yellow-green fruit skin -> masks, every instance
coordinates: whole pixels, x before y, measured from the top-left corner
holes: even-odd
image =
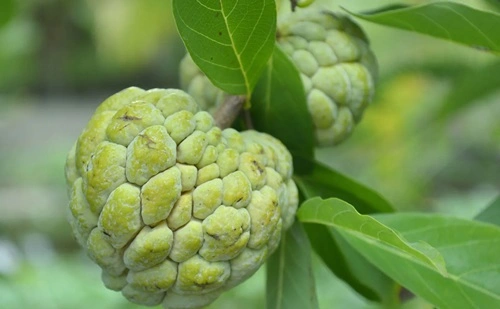
[[[199,105],[201,109],[207,111],[212,114],[216,111],[217,107],[223,103],[223,102],[229,95],[214,85],[195,63],[188,53],[186,54],[180,63],[179,69],[180,83],[180,87],[193,97]]]
[[[313,9],[304,9],[282,16],[278,23],[278,44],[294,63],[299,70],[306,93],[307,104],[315,129],[316,142],[318,146],[333,146],[343,141],[350,136],[356,124],[361,118],[365,109],[372,100],[375,82],[378,72],[376,59],[369,47],[368,40],[359,26],[346,16],[330,12]]]
[[[120,292],[132,302],[151,306],[161,304],[166,308],[199,308],[211,303],[222,293],[250,277],[277,247],[281,233],[292,225],[298,204],[297,188],[291,177],[293,172],[291,155],[281,142],[267,134],[254,131],[237,132],[233,129],[218,129],[209,113],[203,111],[191,96],[181,90],[171,89],[144,90],[132,86],[112,96],[100,105],[68,154],[65,169],[69,195],[68,219],[76,239],[90,257],[102,270],[102,281],[107,288]]]

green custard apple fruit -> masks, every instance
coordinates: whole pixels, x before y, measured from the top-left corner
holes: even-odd
[[[319,146],[326,146],[335,145],[346,139],[352,132],[356,124],[360,120],[365,109],[371,101],[374,93],[374,85],[377,74],[377,63],[374,55],[369,48],[369,43],[361,28],[346,16],[335,14],[331,12],[306,9],[291,13],[280,19],[278,29],[278,42],[283,51],[290,57],[299,70],[306,93],[309,112],[312,118],[315,129],[316,141]]]
[[[181,88],[191,95],[196,101],[202,110],[208,111],[209,113],[213,115],[218,106],[222,104],[229,95],[224,92],[213,84],[203,72],[199,68],[192,59],[189,54],[186,54],[184,58],[181,60],[179,70]]]
[[[282,232],[292,225],[298,204],[298,190],[291,177],[293,172],[291,155],[281,142],[269,135],[253,131],[238,132],[233,129],[222,130],[215,126],[212,116],[207,111],[201,111],[194,99],[183,91],[174,89],[154,89],[146,91],[135,87],[131,87],[111,96],[98,107],[68,155],[65,170],[70,197],[69,208],[69,221],[76,239],[90,257],[102,270],[102,280],[107,288],[121,292],[131,302],[147,305],[163,304],[164,308],[199,308],[212,302],[223,292],[237,285],[252,275],[278,246]]]
[[[368,41],[361,28],[346,16],[326,11],[320,11],[313,9],[297,9],[297,11],[281,16],[278,22],[278,34],[277,41],[282,50],[287,54],[298,69],[305,89],[309,114],[312,118],[315,130],[316,146],[325,147],[336,145],[343,141],[350,136],[355,126],[360,120],[365,109],[372,100],[378,71],[376,58],[370,49]],[[188,54],[180,64],[181,87],[194,97],[197,101],[202,102],[202,109],[207,110],[212,113],[224,100],[227,94],[212,84],[197,66]]]

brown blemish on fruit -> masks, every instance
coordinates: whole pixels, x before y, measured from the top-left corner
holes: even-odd
[[[119,119],[126,121],[141,120],[142,120],[142,118],[134,116],[129,116],[126,112],[126,114],[120,117]]]
[[[256,160],[252,160],[252,165],[253,165],[255,170],[259,172],[261,175],[264,171],[260,166]]]
[[[147,134],[146,134],[139,135],[143,138],[146,139],[147,143],[146,142],[146,147],[150,148],[148,149],[152,149],[154,148],[153,145],[156,145],[156,142],[150,138]]]

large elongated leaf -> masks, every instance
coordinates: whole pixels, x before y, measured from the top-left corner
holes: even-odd
[[[444,258],[448,272],[448,276],[442,276],[436,272],[427,270],[423,271],[412,267],[398,274],[394,265],[384,267],[400,282],[414,292],[441,308],[497,308],[500,303],[500,228],[494,225],[458,218],[432,214],[411,214],[400,213],[392,214],[375,215],[376,219],[397,231],[409,241],[425,241],[438,250]],[[374,262],[380,258],[374,256],[371,260]]]
[[[305,202],[299,210],[298,215],[301,221],[332,226],[358,251],[379,268],[414,293],[442,308],[496,308],[500,301],[500,251],[497,247],[500,243],[500,229],[493,225],[467,220],[437,215],[413,214],[380,214],[373,217],[359,215],[353,207],[342,201],[334,199],[326,200],[315,198]]]
[[[439,38],[448,40],[482,50],[500,53],[500,37],[497,30],[500,29],[500,15],[496,13],[492,12],[481,11],[458,3],[448,2],[439,2],[416,6],[406,6],[400,5],[383,8],[367,14],[350,13],[358,17],[371,22],[424,34]]]
[[[305,224],[304,227],[314,250],[331,272],[338,278],[342,280],[346,283],[359,294],[369,300],[379,302],[389,306],[397,302],[398,298],[398,291],[397,284],[369,262],[349,245],[334,229],[323,225],[313,224]]]
[[[298,212],[298,218],[304,223],[322,224],[333,227],[344,239],[367,259],[390,276],[419,295],[420,289],[414,289],[415,285],[422,284],[431,279],[440,278],[446,281],[448,274],[442,257],[438,251],[424,242],[411,243],[402,238],[397,232],[366,215],[360,215],[350,204],[338,199],[323,200],[320,198],[313,198],[303,203]]]
[[[308,112],[305,94],[301,79],[298,71],[294,65],[282,51],[276,45],[273,55],[259,81],[252,96],[252,105],[251,112],[253,124],[257,130],[269,133],[283,142],[294,156],[294,165],[297,171],[302,172],[310,171],[311,165],[300,158],[310,158],[314,156],[314,141],[312,120]]]
[[[305,228],[309,237],[312,247],[328,268],[340,279],[347,283],[358,293],[367,299],[388,304],[393,303],[395,296],[397,284],[372,265],[363,257],[353,249],[331,228],[322,225],[306,224]],[[337,196],[337,192],[346,190],[338,190],[337,187],[347,186],[349,192],[354,190],[354,194],[340,194],[352,201],[362,203],[362,199],[355,196],[366,196],[366,204],[364,208],[365,212],[377,212],[377,208],[389,208],[390,204],[381,198],[378,194],[317,162],[313,170],[309,175],[296,176],[295,179],[302,195],[306,199],[318,196],[328,197]],[[370,206],[372,203],[379,203],[387,206]]]
[[[269,259],[267,265],[267,309],[301,309],[306,308],[314,309],[318,308],[318,304],[311,262],[311,248],[306,235],[300,222],[296,221],[292,227],[283,235],[280,245],[276,252]]]
[[[475,220],[481,221],[498,225],[500,225],[500,195],[480,213],[475,217]]]
[[[215,1],[203,0],[173,0],[173,11],[178,30],[187,49],[194,61],[215,85],[229,93],[236,94],[250,94],[273,51],[276,28],[276,8],[274,0],[219,0]]]
[[[381,212],[391,212],[395,209],[388,201],[375,191],[319,162],[314,161],[312,171],[308,173],[295,176],[294,179],[306,198],[311,198],[317,196],[325,198],[336,197],[344,200],[356,206],[357,211],[367,214]]]

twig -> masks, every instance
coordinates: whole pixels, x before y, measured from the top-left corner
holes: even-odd
[[[298,4],[298,0],[290,0],[291,4],[291,8],[292,12],[294,12]]]
[[[224,129],[230,127],[240,112],[246,100],[246,96],[233,95],[235,96],[230,96],[226,98],[222,104],[218,107],[214,114],[214,119],[216,123],[219,128]]]
[[[248,109],[244,109],[243,112],[244,121],[246,129],[251,130],[255,129],[254,128],[251,117],[250,111]]]

